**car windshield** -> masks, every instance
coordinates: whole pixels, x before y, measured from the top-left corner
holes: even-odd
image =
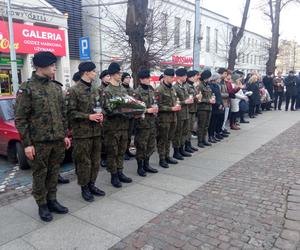
[[[14,114],[15,99],[3,99],[5,100],[0,100],[0,118],[1,118],[6,121],[13,120],[14,120],[15,117]]]

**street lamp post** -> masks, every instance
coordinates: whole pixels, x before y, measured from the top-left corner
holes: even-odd
[[[11,69],[12,75],[13,89],[13,93],[17,93],[19,85],[18,78],[17,68],[16,53],[14,45],[14,38],[13,23],[11,13],[11,0],[7,0],[7,6],[8,24],[9,28],[10,44],[10,53]]]
[[[195,16],[194,33],[194,37],[193,56],[193,65],[194,69],[199,71],[200,69],[200,51],[201,41],[200,20],[200,0],[195,0]]]

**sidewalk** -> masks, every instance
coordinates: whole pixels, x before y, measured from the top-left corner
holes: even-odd
[[[58,192],[60,201],[70,209],[70,213],[66,215],[55,215],[53,222],[45,224],[39,220],[35,203],[31,197],[0,208],[0,249],[108,249],[126,237],[127,238],[112,248],[141,249],[164,249],[183,248],[182,242],[186,243],[185,239],[178,240],[176,236],[188,237],[184,232],[177,232],[170,238],[173,243],[166,241],[164,236],[172,232],[172,223],[182,224],[181,230],[193,231],[197,225],[202,225],[200,218],[211,218],[208,213],[216,211],[212,208],[217,205],[219,209],[215,216],[231,215],[227,218],[223,218],[223,228],[230,226],[227,231],[233,231],[235,221],[240,224],[240,219],[244,218],[243,224],[251,226],[252,213],[244,214],[244,209],[248,208],[246,204],[249,197],[260,198],[260,186],[263,182],[263,176],[273,172],[270,166],[264,171],[256,169],[267,164],[267,160],[282,167],[282,178],[277,175],[272,176],[272,182],[278,183],[278,189],[268,190],[273,187],[266,184],[264,191],[268,194],[274,192],[274,199],[279,199],[277,203],[283,202],[281,197],[275,195],[280,189],[285,195],[292,182],[299,174],[284,168],[290,164],[295,165],[296,153],[299,148],[299,129],[293,128],[287,132],[287,136],[283,135],[275,139],[275,144],[270,143],[246,158],[245,157],[284,131],[300,121],[300,112],[268,112],[258,118],[251,120],[251,124],[242,126],[242,130],[233,132],[227,140],[197,153],[192,157],[168,169],[159,168],[159,173],[143,178],[136,175],[136,161],[130,161],[126,163],[125,172],[134,179],[134,183],[125,186],[120,190],[111,187],[109,174],[104,170],[100,173],[97,184],[107,192],[106,198],[100,198],[91,204],[84,202],[80,195],[80,187],[74,182],[60,187]],[[210,238],[204,238],[198,240],[198,246],[191,245],[189,249],[200,249],[201,244],[207,244],[206,250],[217,246],[206,241]],[[270,237],[281,235],[279,225],[284,223],[280,220],[274,227],[277,234],[271,234]],[[240,204],[239,208],[225,206],[234,198]],[[285,152],[291,158],[283,163],[284,157],[279,158],[280,152]],[[152,159],[152,165],[157,166],[158,160],[156,155]],[[262,248],[257,238],[257,244],[248,249]],[[282,182],[286,175],[290,176],[288,183]],[[235,185],[242,188],[245,192],[239,192]],[[280,216],[284,214],[283,208],[279,207]],[[297,144],[292,144],[292,138],[298,140]],[[173,217],[170,224],[170,220],[165,220],[169,215]],[[271,149],[276,149],[272,155],[268,154]],[[263,229],[254,226],[254,230],[258,231]],[[139,237],[137,244],[133,237]],[[156,236],[150,233],[157,230]],[[240,250],[239,246],[229,245]],[[269,214],[267,210],[260,212]],[[214,232],[214,227],[208,229]],[[158,236],[159,232],[164,241]],[[284,148],[281,150],[280,142]],[[201,230],[197,234],[202,235]],[[207,183],[216,176],[218,177]]]

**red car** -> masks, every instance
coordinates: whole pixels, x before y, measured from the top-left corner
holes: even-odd
[[[29,167],[25,154],[24,149],[20,141],[20,136],[15,126],[14,118],[14,114],[15,96],[0,96],[0,155],[7,156],[8,160],[19,163],[21,169],[28,169]],[[66,150],[65,161],[71,161],[71,149]]]

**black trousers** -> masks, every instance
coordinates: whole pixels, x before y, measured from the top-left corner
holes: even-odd
[[[238,116],[239,112],[231,112],[230,119],[230,124],[231,126],[235,124],[236,122],[236,120]]]
[[[222,131],[222,127],[224,119],[224,113],[212,113],[212,114],[208,130],[208,133],[209,137],[212,137],[218,134]]]
[[[285,110],[287,111],[289,107],[290,99],[291,101],[291,110],[294,110],[295,108],[296,96],[293,96],[288,93],[286,93],[286,103]]]
[[[296,101],[296,109],[300,109],[300,93],[298,93]]]
[[[281,108],[283,97],[283,92],[274,92],[274,108],[275,110],[278,109],[280,110]]]

